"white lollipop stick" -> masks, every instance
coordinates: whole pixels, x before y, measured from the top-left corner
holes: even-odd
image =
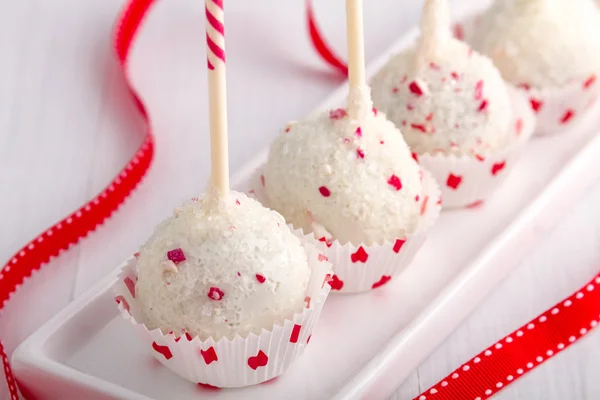
[[[229,190],[228,139],[227,124],[226,83],[225,50],[223,0],[206,0],[207,61],[208,65],[209,103],[210,138],[211,160],[211,167],[210,184],[224,199],[228,196]]]
[[[443,48],[446,41],[452,37],[451,30],[451,25],[449,8],[447,0],[426,0],[420,24],[421,33],[415,57],[415,72],[418,72],[421,68],[425,67],[427,62],[435,58],[439,49]]]
[[[364,119],[372,110],[372,102],[370,96],[370,90],[366,83],[365,72],[364,39],[363,19],[362,10],[362,0],[346,0],[346,15],[347,33],[348,53],[349,89],[348,106],[350,118],[360,121]]]

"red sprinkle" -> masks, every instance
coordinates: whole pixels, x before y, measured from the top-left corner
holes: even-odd
[[[347,114],[346,110],[342,108],[338,108],[338,109],[330,111],[329,117],[333,120],[338,120],[343,118],[347,116]]]
[[[423,95],[423,91],[422,89],[416,81],[412,81],[409,85],[409,89],[414,95],[419,96]]]
[[[478,200],[466,206],[466,208],[470,209],[477,208],[484,204],[484,201],[482,200]]]
[[[461,40],[465,39],[464,38],[464,32],[463,28],[461,24],[455,24],[453,28],[453,33],[456,39]]]
[[[210,287],[208,295],[209,298],[213,300],[218,301],[222,300],[224,296],[224,292],[219,289],[220,288],[214,287]]]
[[[378,114],[378,110],[374,107],[372,107],[372,111],[375,116]]]
[[[418,158],[418,154],[416,152],[412,152],[412,157],[417,163],[419,162]]]
[[[523,127],[523,121],[520,117],[516,122],[515,125],[516,133],[518,136],[521,135]]]
[[[422,124],[418,124],[412,123],[411,126],[413,129],[421,131],[422,133],[426,133],[426,127]]]
[[[595,83],[596,79],[596,75],[592,74],[584,83],[583,87],[585,88],[583,89],[588,89]]]
[[[242,203],[238,202],[240,201],[236,199],[236,205],[240,205]]]
[[[392,186],[398,191],[402,189],[402,185],[401,181],[399,177],[395,175],[393,175],[388,179],[387,183]]]
[[[483,86],[484,82],[481,80],[480,80],[476,83],[475,90],[475,99],[477,100],[481,100],[483,97]]]
[[[439,70],[438,71],[441,69],[440,66],[433,62],[430,62],[429,67],[435,70]]]
[[[318,256],[318,261],[328,261],[328,257],[320,253]]]
[[[356,151],[357,153],[357,157],[363,159],[364,159],[365,156],[363,150],[362,151],[359,147]]]
[[[456,175],[450,173],[448,177],[446,183],[449,188],[456,190],[461,183],[462,181],[462,176]]]
[[[319,193],[320,192],[322,196],[327,197],[329,197],[331,194],[330,190],[326,187],[325,186],[321,186],[319,189]]]
[[[534,98],[530,98],[530,103],[532,108],[534,112],[538,113],[543,105],[543,102]]]
[[[531,89],[531,86],[529,84],[525,83],[520,83],[522,84],[517,85],[517,87],[527,91]]]
[[[237,275],[239,277],[241,277],[241,274],[238,270]]]
[[[136,252],[133,254],[134,258],[138,259],[140,254],[139,252]]]
[[[414,110],[415,107],[411,104],[407,104],[406,107],[408,111],[410,111]]]
[[[355,132],[355,135],[359,137],[362,137],[362,131],[360,126],[358,127],[357,128]]]
[[[402,122],[402,126],[406,126],[407,124],[406,120],[403,120]]]
[[[451,75],[452,79],[457,80],[459,80],[460,77],[458,73],[456,72],[451,72]]]
[[[167,252],[167,258],[171,261],[172,261],[176,264],[178,264],[186,260],[186,258],[181,248],[176,248],[178,249],[174,249]]]
[[[433,113],[431,113],[427,115],[426,118],[427,121],[431,121],[433,118]]]
[[[420,198],[419,195],[416,195],[415,197],[415,201],[418,202]]]
[[[482,112],[485,111],[488,105],[488,100],[483,100],[480,105],[478,109],[478,112]]]
[[[306,296],[304,300],[306,308],[310,308],[311,301],[311,297],[310,296]]]
[[[262,284],[263,283],[267,280],[266,279],[263,275],[259,274],[256,274],[255,276],[258,282]]]
[[[392,89],[392,93],[397,94],[399,92],[399,88],[397,87],[393,87]]]
[[[479,161],[481,162],[485,161],[485,158],[482,156],[478,154],[475,154],[475,158]]]
[[[575,115],[575,111],[571,109],[568,109],[563,115],[560,120],[561,125],[562,124],[565,124],[569,122],[574,116]]]
[[[382,140],[380,140],[380,144],[382,144],[383,146],[384,142],[383,140]]]

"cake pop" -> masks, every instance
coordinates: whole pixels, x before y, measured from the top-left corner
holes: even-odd
[[[444,207],[461,207],[485,200],[500,181],[499,177],[505,174],[518,151],[531,135],[533,127],[533,117],[523,96],[505,84],[500,74],[489,59],[471,50],[469,46],[452,37],[447,0],[426,0],[421,23],[421,34],[416,45],[394,56],[372,79],[373,98],[376,107],[386,113],[394,123],[400,127],[406,141],[425,168],[431,171],[442,187]]]
[[[265,193],[269,206],[281,213],[295,228],[300,228],[330,245],[335,242],[337,246],[377,246],[425,231],[431,221],[423,222],[428,200],[433,214],[438,195],[435,183],[424,188],[424,178],[432,180],[417,164],[397,128],[372,106],[369,87],[365,83],[361,9],[359,0],[347,0],[347,20],[349,48],[349,71],[350,89],[347,107],[327,111],[291,125],[272,144],[264,174]],[[352,278],[341,272],[346,261],[337,257],[334,261],[336,277],[346,281],[346,289],[352,288]],[[374,282],[355,282],[357,290],[369,290]],[[340,254],[330,249],[329,255]]]

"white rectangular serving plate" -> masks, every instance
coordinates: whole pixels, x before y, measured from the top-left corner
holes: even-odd
[[[12,357],[14,371],[20,383],[37,399],[176,399],[180,400],[203,398],[226,399],[383,399],[389,397],[402,382],[455,328],[508,273],[557,220],[600,175],[600,115],[600,107],[595,107],[587,118],[562,135],[533,140],[505,183],[485,205],[478,208],[443,212],[423,248],[407,271],[380,289],[360,295],[331,295],[303,357],[281,377],[269,383],[243,389],[209,390],[187,382],[164,368],[136,338],[134,330],[119,316],[111,289],[120,267],[65,309],[21,344]],[[414,28],[368,68],[370,77],[394,54],[412,43],[419,32]],[[250,175],[266,161],[266,149],[233,178],[235,188],[246,188]],[[464,0],[453,4],[454,17],[462,19],[484,8],[488,2]],[[342,105],[348,90],[344,84],[317,111]]]

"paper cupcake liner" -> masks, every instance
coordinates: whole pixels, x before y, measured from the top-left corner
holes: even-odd
[[[536,126],[534,134],[538,136],[552,135],[570,130],[573,125],[582,120],[597,101],[600,93],[600,72],[579,80],[575,80],[563,87],[542,89],[530,88],[522,85],[518,87],[527,98],[536,118]],[[459,23],[455,24],[453,30],[456,37],[469,43],[476,32],[476,26],[478,22],[478,15]]]
[[[308,241],[304,241],[311,273],[306,293],[307,299],[306,308],[268,330],[263,329],[259,335],[251,333],[245,338],[237,336],[231,340],[226,338],[201,340],[197,336],[193,338],[186,334],[176,338],[173,333],[164,333],[159,329],[149,330],[144,323],[146,319],[140,305],[135,298],[136,260],[132,259],[126,263],[114,287],[118,307],[124,319],[130,322],[147,348],[161,363],[172,371],[191,382],[223,388],[242,387],[261,383],[281,375],[298,358],[302,355],[310,339],[313,328],[319,316],[330,289],[331,264],[323,257],[319,248]]]
[[[294,231],[298,235],[308,238],[319,244],[321,251],[333,265],[334,274],[330,283],[333,292],[348,293],[356,293],[368,291],[383,286],[393,278],[401,274],[409,265],[425,241],[427,232],[437,219],[441,209],[441,200],[439,186],[428,171],[423,169],[423,197],[421,201],[422,211],[416,231],[401,238],[395,238],[385,241],[381,244],[367,245],[363,243],[356,245],[348,243],[342,244],[335,240],[330,243],[321,242],[311,233],[305,235],[301,228]],[[269,202],[264,190],[262,175],[262,170],[259,170],[247,189],[248,193],[268,208]]]
[[[513,109],[514,120],[511,126],[514,130],[514,134],[510,144],[502,149],[492,151],[477,157],[469,156],[457,156],[440,153],[434,154],[422,154],[418,155],[419,163],[427,169],[440,184],[444,209],[467,207],[474,207],[481,204],[490,197],[494,190],[501,185],[520,156],[526,144],[533,134],[535,123],[535,118],[524,97],[516,89],[509,86],[509,92]]]

